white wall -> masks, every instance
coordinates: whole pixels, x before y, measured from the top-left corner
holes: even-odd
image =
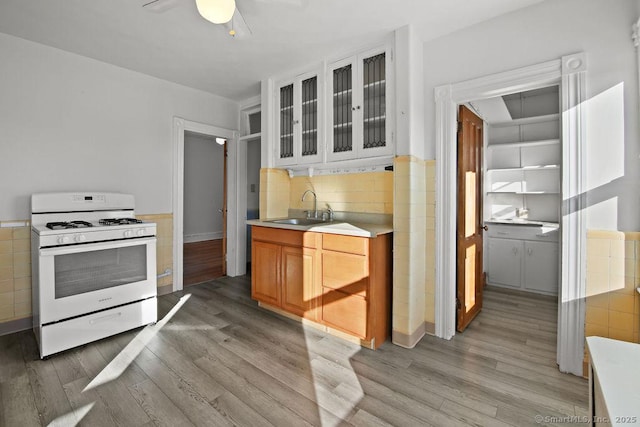
[[[0,33],[0,189],[0,221],[30,218],[29,196],[35,192],[93,190],[128,192],[136,195],[136,213],[166,213],[172,211],[172,120],[174,116],[234,130],[238,121],[238,105],[233,101],[56,49]]]
[[[435,117],[434,88],[440,85],[457,82],[555,59],[568,54],[583,51],[587,53],[587,115],[588,125],[586,157],[587,177],[587,227],[591,229],[640,230],[640,148],[638,142],[638,92],[636,54],[631,39],[631,27],[638,17],[638,0],[617,0],[613,2],[598,0],[555,0],[541,3],[477,25],[424,44],[425,96],[426,158],[435,158]]]
[[[223,230],[223,215],[218,211],[224,207],[224,147],[215,142],[215,138],[186,132],[184,142],[184,220],[183,233],[185,242],[189,242],[222,238]]]
[[[251,141],[247,143],[247,210],[255,210],[259,209],[260,176],[261,154],[261,143],[258,139],[257,141]],[[251,191],[251,185],[254,185],[254,192]]]

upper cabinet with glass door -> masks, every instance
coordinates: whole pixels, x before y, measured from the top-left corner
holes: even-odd
[[[327,160],[343,160],[390,155],[394,154],[392,127],[390,123],[391,114],[390,75],[392,70],[390,56],[386,50],[378,49],[329,64],[327,96],[330,104],[328,105],[329,139]]]
[[[275,164],[284,166],[291,165],[317,163],[322,162],[322,132],[321,121],[322,101],[320,96],[321,90],[321,83],[319,79],[319,73],[309,73],[297,77],[292,80],[280,82],[276,87],[276,149]]]

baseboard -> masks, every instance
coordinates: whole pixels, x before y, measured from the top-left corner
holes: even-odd
[[[395,330],[392,331],[392,340],[393,344],[406,348],[413,348],[422,338],[426,332],[426,323],[422,323],[415,331],[410,334],[406,334]]]
[[[162,286],[157,288],[157,295],[159,296],[169,294],[173,292],[173,284],[169,284],[169,285]]]
[[[33,325],[32,317],[27,317],[29,318],[24,318],[10,321],[2,323],[0,323],[0,336],[14,333],[26,330],[31,329]]]
[[[435,336],[435,323],[429,322],[425,322],[425,330],[426,334],[432,335]]]
[[[193,243],[202,241],[222,239],[223,237],[223,231],[217,232],[201,233],[186,235],[184,235],[183,239],[183,243]]]

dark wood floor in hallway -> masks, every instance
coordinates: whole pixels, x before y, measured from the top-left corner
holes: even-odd
[[[223,276],[223,270],[222,266],[223,262],[222,239],[217,239],[188,243],[183,244],[183,271],[183,285],[188,286],[205,282]]]
[[[588,392],[586,380],[558,372],[555,363],[555,303],[545,298],[529,298],[489,289],[485,296],[485,309],[467,330],[449,342],[427,336],[413,349],[405,349],[387,342],[377,351],[367,350],[261,309],[250,298],[249,278],[225,278],[190,287],[184,291],[159,297],[159,324],[69,350],[41,362],[32,332],[28,331],[0,337],[0,426],[72,425],[103,426],[197,425],[282,426],[392,425],[401,426],[431,425],[436,426],[516,426],[560,424],[563,417],[586,414]],[[536,423],[536,415],[548,421],[559,421]]]

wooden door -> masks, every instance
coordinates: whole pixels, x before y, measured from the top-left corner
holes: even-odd
[[[281,250],[281,246],[276,244],[258,241],[252,241],[252,254],[253,258],[252,267],[252,298],[265,303],[279,307],[281,299],[280,290],[280,274]]]
[[[223,160],[223,206],[222,210],[223,220],[223,226],[222,249],[222,275],[225,276],[227,272],[227,204],[227,168],[228,144],[228,140],[224,143]]]
[[[480,311],[482,307],[482,293],[484,285],[483,265],[482,212],[482,159],[483,137],[483,121],[466,107],[460,105],[458,119],[458,133],[457,156],[458,171],[457,178],[458,193],[457,198],[458,203],[457,226],[457,331],[463,331]]]

